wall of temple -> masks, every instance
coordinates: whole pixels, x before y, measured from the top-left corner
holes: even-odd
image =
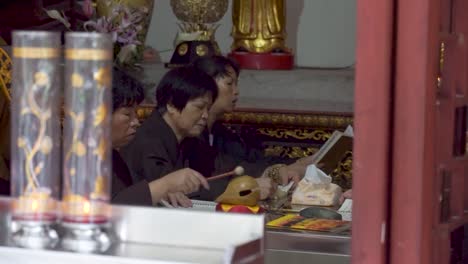
[[[355,63],[356,17],[356,0],[286,0],[287,6],[287,41],[288,47],[292,48],[296,55],[295,59],[297,66],[327,68],[338,68],[351,66]],[[177,20],[172,12],[169,0],[156,0],[151,24],[146,43],[160,52],[160,57],[163,62],[169,61],[173,50],[173,44],[178,28],[176,24]],[[216,34],[216,38],[223,53],[228,53],[232,40],[230,34],[232,25],[231,10],[231,2],[228,11],[219,23],[221,24]]]

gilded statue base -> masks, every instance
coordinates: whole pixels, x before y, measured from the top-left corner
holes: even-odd
[[[294,65],[294,57],[292,53],[288,52],[279,52],[259,53],[255,53],[240,51],[234,51],[229,54],[229,56],[239,63],[240,67],[245,69],[266,70],[291,70]]]
[[[173,68],[183,66],[190,64],[198,58],[208,56],[219,55],[219,48],[217,43],[213,40],[207,41],[197,40],[195,41],[184,41],[178,44],[173,54],[169,63],[165,63],[165,68]]]
[[[261,70],[289,70],[293,68],[294,62],[294,58],[292,52],[286,46],[286,25],[285,0],[233,0],[232,17],[233,25],[233,29],[231,34],[233,38],[230,57],[234,59],[240,64],[241,68]]]

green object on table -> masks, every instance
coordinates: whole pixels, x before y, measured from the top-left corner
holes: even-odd
[[[299,215],[303,217],[310,218],[325,219],[342,220],[342,215],[333,210],[325,208],[319,207],[309,207],[304,209],[299,212]]]

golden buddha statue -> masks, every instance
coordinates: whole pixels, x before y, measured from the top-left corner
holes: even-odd
[[[229,55],[233,57],[245,68],[268,69],[290,69],[293,65],[293,57],[290,50],[286,47],[285,42],[286,34],[285,27],[286,23],[285,4],[285,0],[233,0],[232,18],[233,24],[232,35],[234,39],[233,43],[231,47],[232,53]]]

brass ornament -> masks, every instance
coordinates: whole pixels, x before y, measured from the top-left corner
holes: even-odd
[[[170,62],[167,66],[171,67],[189,64],[198,57],[206,56],[212,53],[218,55],[219,47],[215,39],[215,33],[220,24],[216,24],[224,15],[228,8],[229,0],[171,0],[170,2],[172,11],[179,21],[178,25],[179,29],[173,44],[175,48],[182,43],[189,44],[186,51],[185,46],[175,51]],[[203,42],[205,46],[195,46],[197,42]]]
[[[237,177],[230,181],[224,193],[219,196],[216,200],[216,202],[227,204],[237,205],[256,206],[260,198],[260,192],[259,187],[257,181],[253,177],[244,175]]]
[[[205,56],[208,52],[208,47],[206,45],[202,44],[198,45],[197,44],[196,51],[197,55],[201,57]]]
[[[178,51],[177,49],[179,55],[182,56],[183,56],[187,53],[188,49],[188,47],[187,43],[183,43],[178,47]]]
[[[171,0],[170,3],[173,12],[176,17],[180,20],[185,22],[194,24],[215,23],[219,21],[223,17],[226,12],[228,8],[229,1],[225,0]]]

